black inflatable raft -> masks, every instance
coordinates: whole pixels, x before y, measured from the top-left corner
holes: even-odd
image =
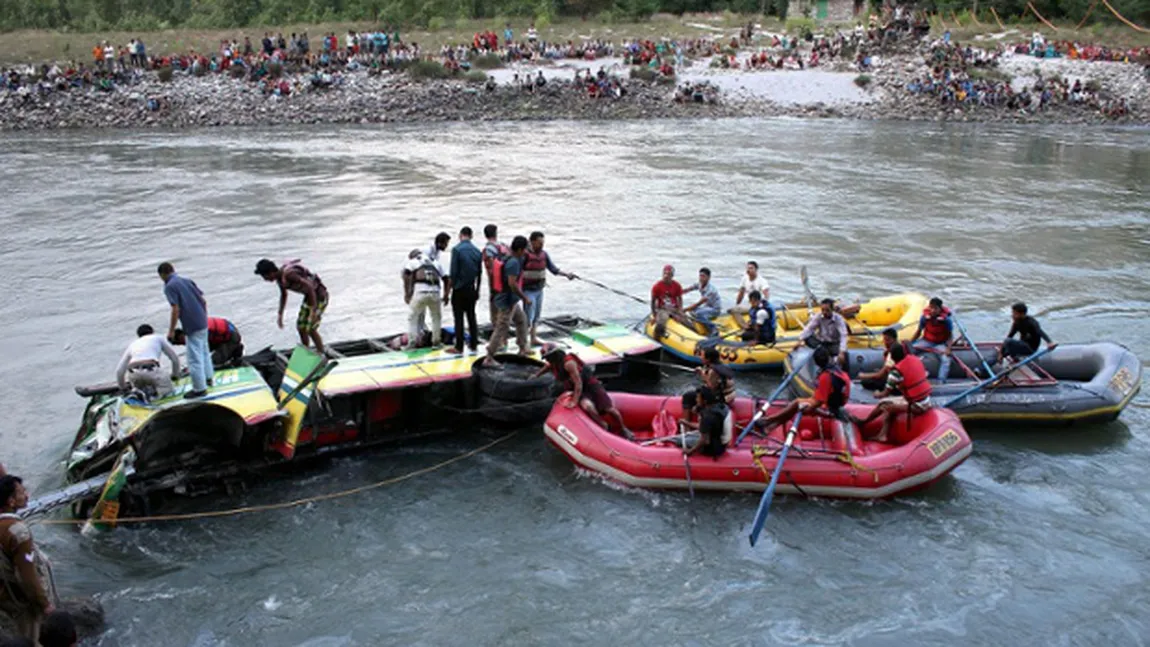
[[[1138,358],[1123,346],[1108,342],[1084,344],[1065,344],[1005,377],[997,383],[968,396],[950,407],[964,420],[1011,421],[1057,424],[1107,421],[1115,419],[1140,389],[1142,381],[1142,367]],[[933,400],[937,406],[973,386],[987,376],[981,358],[967,347],[955,348],[947,382],[941,385],[935,378],[939,369],[938,356],[928,352],[919,355],[932,378]],[[875,403],[873,391],[857,381],[859,373],[875,371],[883,364],[883,350],[848,350],[849,373],[852,378],[851,400],[862,403]],[[813,393],[817,369],[813,362],[806,363],[789,386],[794,397],[806,397]],[[979,352],[997,374],[1002,372],[1002,365],[994,363],[1000,344],[979,344]],[[785,366],[788,373],[814,351],[801,346],[788,356]]]

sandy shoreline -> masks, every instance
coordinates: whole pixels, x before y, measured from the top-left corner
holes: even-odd
[[[489,71],[495,87],[458,80],[415,81],[401,72],[342,71],[331,87],[313,88],[310,73],[285,76],[293,90],[290,96],[265,95],[254,83],[215,72],[199,76],[177,71],[170,82],[161,82],[154,71],[134,71],[135,79],[108,89],[85,87],[47,93],[0,91],[0,131],[45,130],[83,128],[174,128],[203,126],[519,120],[575,120],[800,116],[863,119],[1085,124],[1150,124],[1150,83],[1140,64],[1008,56],[1001,57],[997,68],[1013,76],[1016,84],[1033,83],[1036,74],[1097,83],[1127,104],[1127,113],[1117,117],[1105,114],[1096,106],[1058,102],[1035,110],[943,104],[934,96],[911,94],[906,85],[929,71],[920,51],[877,56],[866,88],[855,83],[860,73],[844,60],[800,70],[719,69],[706,57],[680,67],[674,85],[628,78],[630,69],[619,57],[590,61],[567,59],[544,65],[515,64]],[[618,78],[625,89],[623,97],[593,98],[573,82],[577,71],[600,71]],[[714,103],[674,102],[676,86],[708,83],[719,99]],[[512,83],[516,76],[535,78],[541,71],[548,84],[529,94]]]

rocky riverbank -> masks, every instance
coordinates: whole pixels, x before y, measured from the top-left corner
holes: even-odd
[[[491,88],[461,80],[414,81],[407,74],[387,72],[371,75],[363,71],[343,73],[332,87],[312,88],[310,75],[290,76],[286,79],[294,89],[288,97],[262,93],[255,84],[223,74],[193,75],[181,72],[163,83],[154,72],[141,72],[135,81],[110,88],[86,87],[45,93],[0,91],[0,131],[88,128],[179,128],[204,126],[571,119],[576,120],[790,116],[876,119],[1085,124],[1092,123],[1150,124],[1150,87],[1141,65],[1061,60],[1045,61],[1023,56],[1003,59],[1002,66],[1020,83],[1037,74],[1098,82],[1110,96],[1125,99],[1129,111],[1117,117],[1107,115],[1096,106],[1064,104],[1045,106],[1040,110],[1011,110],[1004,107],[956,106],[941,103],[937,97],[907,93],[906,84],[928,71],[920,55],[903,54],[878,62],[864,88],[854,83],[859,75],[845,63],[816,69],[755,71],[717,70],[700,61],[680,72],[679,83],[710,83],[719,89],[717,103],[674,102],[675,85],[624,79],[626,94],[617,98],[591,98],[563,72],[551,71],[549,83],[530,94],[512,84],[498,84]],[[573,62],[571,67],[599,67],[602,62]]]

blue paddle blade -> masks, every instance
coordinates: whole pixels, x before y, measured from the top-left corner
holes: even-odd
[[[767,488],[762,497],[752,525],[752,529],[749,537],[750,545],[754,547],[761,533],[767,519],[775,488],[794,438],[797,433],[803,415],[801,411],[796,417],[789,431],[779,456],[779,460],[773,473]]]

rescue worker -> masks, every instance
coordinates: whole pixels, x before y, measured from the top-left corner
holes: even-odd
[[[949,375],[954,337],[953,332],[954,325],[950,310],[944,306],[942,300],[938,297],[933,297],[920,317],[919,326],[910,342],[913,349],[930,351],[938,354],[940,363],[937,378],[940,384],[945,384]]]
[[[888,375],[886,387],[873,395],[881,400],[865,419],[852,418],[861,431],[867,424],[881,416],[885,416],[880,433],[875,436],[874,440],[882,442],[887,441],[891,424],[898,414],[909,413],[913,415],[925,412],[932,406],[931,401],[932,388],[927,371],[920,358],[907,352],[903,344],[896,344],[890,348],[890,357],[894,364]]]
[[[318,329],[329,301],[329,292],[320,277],[301,264],[299,259],[289,261],[282,266],[278,266],[271,260],[264,258],[257,263],[255,273],[266,281],[276,283],[280,291],[277,325],[282,329],[284,311],[287,303],[288,291],[296,292],[304,296],[297,319],[297,329],[301,344],[308,348],[313,341],[317,351],[323,355],[325,348]]]
[[[685,417],[679,423],[681,437],[672,441],[679,445],[689,455],[698,452],[704,455],[717,458],[725,452],[733,437],[733,424],[730,409],[721,399],[718,393],[708,387],[703,387],[691,393],[696,397],[692,407],[693,415],[689,420]],[[684,415],[688,411],[684,405]]]
[[[47,557],[36,548],[30,530],[17,513],[28,504],[28,495],[20,478],[13,475],[0,476],[0,612],[9,616],[15,623],[19,635],[29,638],[35,645],[39,637],[40,623],[45,614],[53,612],[57,601],[51,575],[51,567]]]
[[[751,342],[757,345],[773,345],[776,340],[776,318],[774,309],[763,297],[761,293],[756,290],[751,292],[749,296],[750,307],[747,312],[748,316],[742,336],[743,341]]]
[[[122,356],[116,370],[116,381],[121,391],[127,391],[129,387],[138,390],[146,400],[159,399],[171,393],[173,389],[173,382],[180,377],[180,361],[175,349],[163,336],[156,334],[150,325],[142,324],[137,329],[137,339],[130,344]],[[171,363],[171,369],[167,372],[163,371],[160,359],[162,355],[166,355]]]
[[[244,347],[240,333],[233,323],[223,317],[208,317],[208,342],[214,367],[237,367],[242,363]],[[182,329],[176,329],[172,341],[173,345],[185,345],[186,337]]]
[[[892,347],[899,344],[897,330],[888,327],[882,331],[882,342],[884,346],[883,363],[878,370],[871,372],[859,372],[858,379],[861,385],[870,390],[881,390],[885,384],[888,374],[894,366],[894,362],[890,357],[890,351]]]
[[[666,333],[665,327],[668,321],[673,319],[685,325],[689,325],[688,318],[683,314],[682,286],[674,279],[675,271],[673,266],[669,264],[663,267],[661,280],[654,284],[651,291],[651,311],[655,326],[654,330],[656,339],[661,339]]]
[[[493,224],[489,224],[484,227],[484,234],[486,242],[482,251],[483,266],[488,278],[489,290],[489,312],[492,324],[494,324],[495,312],[494,300],[496,295],[499,291],[499,287],[494,283],[493,264],[497,261],[504,262],[510,255],[510,247],[498,241],[498,227]]]
[[[415,349],[423,326],[424,314],[430,311],[432,346],[439,346],[441,342],[442,322],[441,288],[445,272],[437,260],[431,258],[417,250],[412,250],[402,272],[405,303],[410,306],[408,338],[407,349]]]
[[[814,352],[814,362],[820,370],[815,391],[811,397],[792,400],[779,412],[766,416],[759,420],[756,426],[768,429],[790,419],[801,410],[805,412],[817,411],[825,407],[832,417],[839,418],[842,413],[842,408],[850,398],[850,377],[831,361],[831,355],[826,346],[818,346]]]
[[[820,311],[812,316],[799,336],[799,341],[808,345],[825,347],[830,358],[836,359],[841,366],[847,366],[847,359],[846,354],[849,330],[845,320],[842,315],[835,311],[835,301],[829,298],[821,300]],[[808,341],[813,338],[814,342]]]
[[[178,322],[186,333],[186,357],[192,385],[192,389],[185,393],[185,398],[191,399],[203,397],[213,382],[214,372],[207,337],[208,312],[204,295],[195,282],[177,274],[170,262],[163,262],[157,267],[157,272],[164,284],[163,292],[170,305],[170,317],[167,337],[169,341],[173,338]]]
[[[459,242],[452,250],[449,272],[449,280],[445,281],[444,305],[450,301],[452,306],[454,327],[454,346],[446,352],[457,354],[463,353],[465,338],[469,349],[474,353],[477,349],[479,333],[475,308],[478,300],[483,266],[482,261],[482,253],[471,241],[473,230],[466,226],[459,231]],[[468,327],[468,335],[464,331],[465,322]]]
[[[494,324],[492,334],[488,342],[484,366],[492,367],[500,365],[494,358],[507,342],[511,325],[515,324],[519,354],[528,355],[530,351],[527,334],[528,325],[523,308],[518,307],[521,300],[530,307],[530,299],[524,294],[520,285],[520,276],[522,272],[522,260],[526,253],[528,242],[524,236],[517,236],[513,239],[509,256],[505,262],[497,259],[492,263],[492,272],[494,283],[498,288],[493,304],[494,310]]]
[[[530,326],[530,342],[532,346],[543,346],[537,335],[537,326],[541,316],[544,290],[546,283],[547,272],[572,280],[578,277],[574,273],[564,272],[557,268],[544,248],[545,238],[543,231],[533,231],[529,237],[529,247],[523,261],[522,290],[529,300],[524,306],[527,319]]]
[[[626,426],[622,416],[601,383],[579,357],[560,348],[549,350],[545,357],[547,364],[539,369],[532,377],[540,377],[550,371],[566,393],[572,393],[565,406],[570,409],[578,405],[595,420],[611,431],[610,424],[606,422],[607,417],[613,420],[620,430],[618,433],[629,440],[634,440],[634,435]]]
[[[1041,327],[1036,319],[1028,315],[1028,309],[1025,303],[1019,302],[1012,305],[1012,326],[1003,344],[999,354],[999,361],[1009,358],[1017,360],[1022,359],[1038,351],[1042,340],[1046,341],[1048,350],[1053,350],[1057,346]],[[1015,334],[1020,335],[1018,340],[1013,339]]]

